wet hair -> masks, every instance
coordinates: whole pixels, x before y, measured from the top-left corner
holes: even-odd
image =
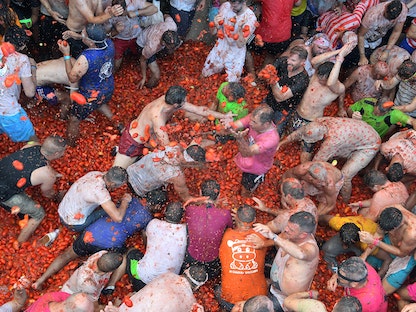
[[[267,296],[263,295],[258,295],[248,299],[244,304],[243,308],[243,312],[272,312],[274,311],[273,307],[273,303]]]
[[[146,193],[145,198],[148,204],[148,205],[153,206],[164,204],[167,200],[167,193],[165,190],[161,189],[155,189]]]
[[[5,33],[4,37],[4,41],[13,44],[17,52],[18,51],[22,51],[28,43],[30,39],[29,38],[26,33],[24,29],[15,25],[8,27]]]
[[[396,182],[401,181],[404,175],[403,166],[399,163],[393,163],[389,168],[386,174],[387,179],[391,181],[392,182]]]
[[[169,50],[172,46],[174,50],[176,48],[181,44],[181,41],[179,37],[177,32],[172,30],[166,30],[162,35],[161,39],[165,46],[169,46]]]
[[[397,18],[400,14],[402,11],[402,4],[400,0],[393,0],[387,4],[385,10],[385,16],[388,20],[392,20]]]
[[[364,260],[359,257],[354,256],[347,259],[340,264],[338,268],[339,276],[342,278],[346,277],[345,278],[350,282],[359,282],[359,283],[363,282],[367,279],[368,273],[368,271],[365,263]]]
[[[306,60],[308,56],[308,53],[306,49],[300,46],[295,46],[291,48],[289,52],[291,55],[294,54],[298,55],[299,59]]]
[[[118,187],[124,184],[127,180],[127,173],[125,169],[118,166],[116,166],[111,168],[104,175],[107,181],[111,183],[114,183],[116,187]]]
[[[207,272],[204,265],[191,265],[189,268],[189,272],[191,277],[198,282],[202,283],[206,281],[207,279]]]
[[[241,98],[244,98],[246,94],[246,90],[240,83],[236,82],[229,82],[228,85],[230,91],[234,99],[237,100]]]
[[[254,222],[256,218],[256,213],[255,209],[252,206],[245,204],[241,206],[240,206],[237,211],[237,215],[238,219],[242,222],[249,223]]]
[[[187,92],[183,87],[179,86],[171,86],[168,90],[165,95],[165,102],[170,105],[179,104],[181,104],[185,99],[187,95]]]
[[[53,136],[48,136],[44,141],[41,148],[43,154],[47,156],[54,155],[52,154],[63,152],[66,148],[66,144],[67,146],[66,140],[60,136],[56,135],[51,135]]]
[[[325,181],[327,172],[326,168],[320,163],[314,163],[309,167],[308,171],[311,176],[316,179],[320,181]]]
[[[117,5],[121,5],[124,11],[125,9],[126,11],[127,5],[125,0],[112,0],[112,6]]]
[[[398,68],[398,75],[402,80],[406,80],[412,77],[416,72],[416,63],[409,59],[408,59],[404,61],[403,62]]]
[[[285,196],[290,195],[294,198],[298,200],[303,199],[305,195],[304,190],[302,186],[298,180],[294,181],[296,180],[291,179],[291,180],[288,179],[282,182],[282,191],[284,195]]]
[[[95,44],[98,48],[105,47],[105,44],[106,46],[105,40],[107,37],[104,26],[101,24],[96,24],[89,23],[86,27],[86,31],[89,39],[91,39]]]
[[[344,296],[338,301],[334,307],[333,312],[362,312],[362,307],[361,303],[357,297],[349,296]]]
[[[381,172],[377,170],[370,170],[364,177],[364,182],[368,187],[372,188],[377,185],[384,185],[388,180],[386,176]]]
[[[402,213],[398,208],[392,207],[386,207],[380,214],[379,218],[377,222],[379,226],[383,231],[388,232],[392,230],[397,228],[401,223],[403,218],[403,214]]]
[[[273,120],[274,112],[272,108],[266,104],[264,104],[259,106],[252,112],[253,117],[254,116],[258,116],[261,123],[264,124],[268,122],[272,122]]]
[[[215,200],[218,198],[220,191],[220,186],[218,182],[214,180],[206,180],[202,183],[201,187],[201,190],[202,196],[208,196],[211,200]]]
[[[199,162],[204,162],[206,161],[205,154],[206,156],[206,152],[201,146],[197,145],[190,145],[186,150],[186,151],[188,154],[194,161]]]
[[[100,257],[97,262],[97,266],[100,271],[105,272],[112,272],[118,268],[121,264],[123,260],[123,256],[119,253],[115,252],[107,252]]]
[[[0,20],[2,20],[4,25],[0,25],[0,35],[5,35],[6,30],[10,27],[16,25],[17,16],[15,12],[10,8],[7,0],[0,0]]]
[[[315,231],[316,227],[316,222],[315,217],[310,213],[305,211],[301,211],[291,215],[288,221],[299,225],[300,230],[307,233],[312,233]]]
[[[319,65],[316,71],[317,75],[321,77],[329,77],[330,74],[334,66],[334,63],[328,61]]]
[[[341,241],[346,245],[349,247],[360,241],[359,234],[361,230],[356,224],[352,223],[345,223],[345,224],[341,226],[339,233]]]
[[[184,211],[181,203],[179,202],[172,202],[167,205],[165,215],[165,219],[173,223],[180,223],[181,220],[183,216]]]

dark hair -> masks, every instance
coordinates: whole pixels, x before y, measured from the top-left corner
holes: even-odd
[[[362,312],[362,307],[361,303],[357,297],[349,296],[344,296],[338,301],[334,307],[333,312]]]
[[[243,308],[243,312],[273,312],[273,303],[267,296],[263,295],[258,295],[248,299],[244,304]]]
[[[256,217],[256,212],[255,210],[252,206],[245,204],[241,206],[240,206],[237,211],[237,215],[238,219],[242,222],[249,223],[254,222]]]
[[[316,72],[318,76],[323,77],[329,77],[330,74],[334,66],[334,63],[328,61],[319,65]]]
[[[308,53],[306,49],[300,46],[295,46],[291,48],[289,52],[291,55],[294,54],[298,55],[299,58],[303,60],[306,60],[308,56]]]
[[[241,98],[244,98],[246,93],[246,90],[240,83],[236,82],[230,82],[228,83],[229,89],[234,99],[237,100]]]
[[[56,153],[61,152],[65,150],[67,144],[65,139],[60,136],[56,135],[52,135],[47,137],[44,141],[42,145],[42,151],[46,156],[55,154]]]
[[[0,16],[4,24],[5,25],[0,25],[0,34],[4,36],[6,31],[9,27],[17,25],[16,24],[17,16],[15,12],[10,8],[7,0],[0,0]]]
[[[126,169],[123,168],[118,166],[114,166],[107,171],[104,176],[105,176],[106,180],[111,183],[114,183],[116,187],[118,187],[124,184],[127,180],[127,174]]]
[[[161,39],[162,41],[168,49],[174,49],[178,47],[181,43],[181,41],[179,37],[177,32],[172,30],[166,30],[162,35]],[[169,47],[169,48],[167,47],[168,45]]]
[[[152,206],[164,204],[167,200],[167,192],[164,190],[160,188],[148,192],[145,196],[148,205]]]
[[[197,145],[190,145],[186,150],[186,151],[188,154],[194,161],[199,162],[204,162],[206,161],[205,154],[206,156],[206,152],[201,146]]]
[[[386,207],[380,214],[379,218],[377,222],[380,227],[383,231],[388,232],[398,227],[401,223],[403,218],[403,214],[402,213],[398,208],[392,207]]]
[[[368,187],[372,188],[377,185],[384,185],[388,180],[386,176],[382,172],[375,170],[370,170],[364,177],[364,182]]]
[[[404,175],[403,166],[399,163],[393,163],[389,168],[386,174],[386,177],[392,182],[396,182],[401,181]]]
[[[97,264],[98,269],[103,272],[111,272],[115,270],[120,266],[123,261],[123,257],[120,253],[114,252],[110,252],[110,251],[104,254],[98,259]]]
[[[284,196],[290,195],[294,198],[298,200],[303,199],[305,195],[304,190],[301,184],[298,180],[294,181],[293,179],[287,179],[283,181],[282,185],[282,189]]]
[[[30,40],[25,31],[23,28],[16,26],[18,25],[14,25],[7,28],[4,35],[4,41],[13,44],[16,50],[16,51],[20,51],[25,48],[25,46],[29,41]]]
[[[356,224],[352,223],[345,223],[345,224],[341,226],[339,233],[341,241],[346,245],[349,247],[360,241],[359,234],[361,230]]]
[[[189,268],[189,273],[192,278],[198,282],[205,282],[207,278],[207,272],[204,265],[191,265]]]
[[[388,20],[392,20],[395,19],[401,14],[402,10],[402,4],[400,0],[393,0],[387,4],[385,10],[385,16]]]
[[[323,164],[318,162],[314,162],[309,168],[308,171],[311,176],[316,179],[320,181],[325,181],[327,176],[327,171]]]
[[[180,202],[172,202],[168,204],[166,208],[165,217],[166,220],[175,223],[180,223],[181,220],[183,216],[184,211]]]
[[[218,182],[214,180],[206,180],[202,183],[201,188],[202,197],[203,196],[210,196],[208,197],[212,200],[216,200],[218,198],[220,191],[220,186]]]
[[[168,90],[165,95],[165,102],[168,104],[172,105],[177,104],[181,104],[185,99],[187,95],[187,92],[183,87],[179,86],[171,86]]]
[[[88,38],[92,40],[98,48],[104,47],[106,43],[105,44],[105,40],[107,37],[106,32],[104,26],[101,24],[94,24],[90,23],[86,25],[86,30],[88,37]]]
[[[365,281],[368,275],[368,271],[365,263],[364,260],[359,257],[354,256],[347,259],[340,264],[338,270],[339,274],[341,278],[346,277],[351,282],[361,282]]]
[[[398,75],[402,80],[406,80],[412,77],[416,72],[416,63],[409,59],[408,59],[404,61],[403,62],[398,68]]]
[[[293,223],[298,224],[301,231],[308,233],[312,233],[315,231],[316,227],[316,222],[315,217],[310,213],[305,211],[301,211],[296,213],[295,213],[290,216],[289,221]]]
[[[112,6],[117,5],[121,5],[124,10],[126,10],[127,6],[126,1],[124,0],[112,0]]]
[[[274,112],[272,108],[266,104],[264,104],[257,107],[257,108],[253,110],[252,115],[254,116],[258,116],[261,123],[264,124],[268,122],[272,122],[273,120]]]

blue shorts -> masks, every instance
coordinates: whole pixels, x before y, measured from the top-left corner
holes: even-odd
[[[91,101],[84,105],[81,105],[74,102],[72,103],[71,114],[71,115],[75,116],[78,120],[83,120],[87,118],[91,113],[99,108],[103,105],[109,102],[110,99],[112,94],[108,95],[105,95],[100,93],[97,98],[97,99]],[[87,99],[89,99],[89,93],[91,93],[87,91],[85,92],[78,91]]]
[[[411,55],[415,49],[416,48],[411,47],[408,43],[406,39],[405,37],[399,45],[399,47],[400,47],[404,49],[410,53]]]
[[[22,142],[29,141],[31,137],[35,135],[35,132],[32,124],[28,116],[23,108],[20,108],[20,111],[16,114],[12,116],[4,116],[0,115],[0,133],[6,133],[13,142]]]
[[[46,100],[49,104],[53,105],[57,105],[58,103],[58,99],[55,92],[55,89],[51,87],[47,86],[37,86],[36,88],[36,92],[38,96],[44,100]]]
[[[191,12],[179,10],[171,6],[170,9],[170,15],[177,25],[177,32],[179,37],[186,37],[187,34],[189,29],[190,28],[195,14],[195,10],[189,11]],[[177,16],[178,14],[179,18],[178,20]]]

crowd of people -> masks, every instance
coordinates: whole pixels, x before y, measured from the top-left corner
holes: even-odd
[[[205,307],[196,301],[195,292],[208,281],[215,284],[214,295],[222,311],[328,311],[320,297],[317,289],[310,289],[322,257],[332,275],[327,282],[327,289],[334,292],[341,286],[345,293],[331,311],[388,312],[388,296],[394,294],[400,311],[416,311],[416,285],[413,272],[416,265],[416,193],[414,186],[416,171],[416,29],[416,1],[398,0],[297,1],[257,0],[173,0],[167,1],[125,0],[111,1],[78,0],[40,1],[0,0],[0,130],[4,144],[22,144],[0,159],[0,206],[20,219],[21,231],[12,244],[16,251],[32,240],[46,216],[45,208],[27,192],[39,185],[42,196],[56,203],[55,218],[74,239],[45,269],[40,267],[35,280],[16,283],[12,300],[0,306],[0,311],[131,311],[204,311]],[[198,37],[209,34],[213,40],[198,78],[224,77],[210,103],[189,103],[189,90],[172,80],[162,96],[145,98],[145,106],[125,124],[111,106],[117,78],[128,56],[136,59],[134,70],[140,74],[137,90],[157,88],[165,74],[160,63],[166,57],[175,65],[175,53],[202,23],[196,16],[203,16],[206,27]],[[119,138],[112,152],[113,165],[79,175],[67,189],[57,189],[56,182],[62,176],[52,165],[86,138],[80,129],[98,112],[104,115]],[[235,146],[232,159],[241,187],[236,191],[243,202],[233,208],[222,194],[222,182],[209,177],[208,163],[221,161],[208,151],[214,146],[219,149]],[[279,162],[277,152],[297,145],[300,161],[281,173],[280,181],[273,181],[280,201],[267,208],[261,188]],[[59,117],[67,122],[65,135],[51,134],[40,140],[40,125],[32,123],[31,109],[38,105],[59,105]],[[57,292],[47,292],[28,305],[27,290],[38,291],[70,262],[80,258],[84,261]],[[176,115],[195,123],[188,144],[176,142],[167,129]],[[133,291],[124,300],[101,305],[98,298],[112,295],[125,274]],[[352,202],[353,180],[360,176],[373,194],[369,199]],[[261,84],[268,92],[261,103],[249,103],[248,92]],[[318,227],[330,229],[337,233],[327,241],[317,241],[315,234]],[[205,171],[206,178],[195,185],[189,184],[189,173]],[[349,213],[337,214],[337,202],[342,201],[350,207]],[[337,116],[327,116],[324,110],[335,103],[338,107]],[[129,243],[132,236],[143,239],[143,249]],[[258,213],[273,215],[267,223],[258,222]],[[216,130],[199,132],[200,126],[210,122]],[[114,196],[114,190],[123,193],[119,202]],[[264,62],[258,67],[254,59]]]

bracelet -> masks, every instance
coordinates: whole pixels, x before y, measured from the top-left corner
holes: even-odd
[[[362,201],[359,201],[358,204],[359,208],[363,208],[363,204]]]
[[[313,298],[313,294],[311,290],[308,291],[309,295],[309,298],[312,299]]]
[[[65,62],[66,60],[70,60],[71,58],[71,56],[69,55],[65,55],[64,58]]]
[[[272,238],[273,242],[277,237],[278,235],[274,234]]]

